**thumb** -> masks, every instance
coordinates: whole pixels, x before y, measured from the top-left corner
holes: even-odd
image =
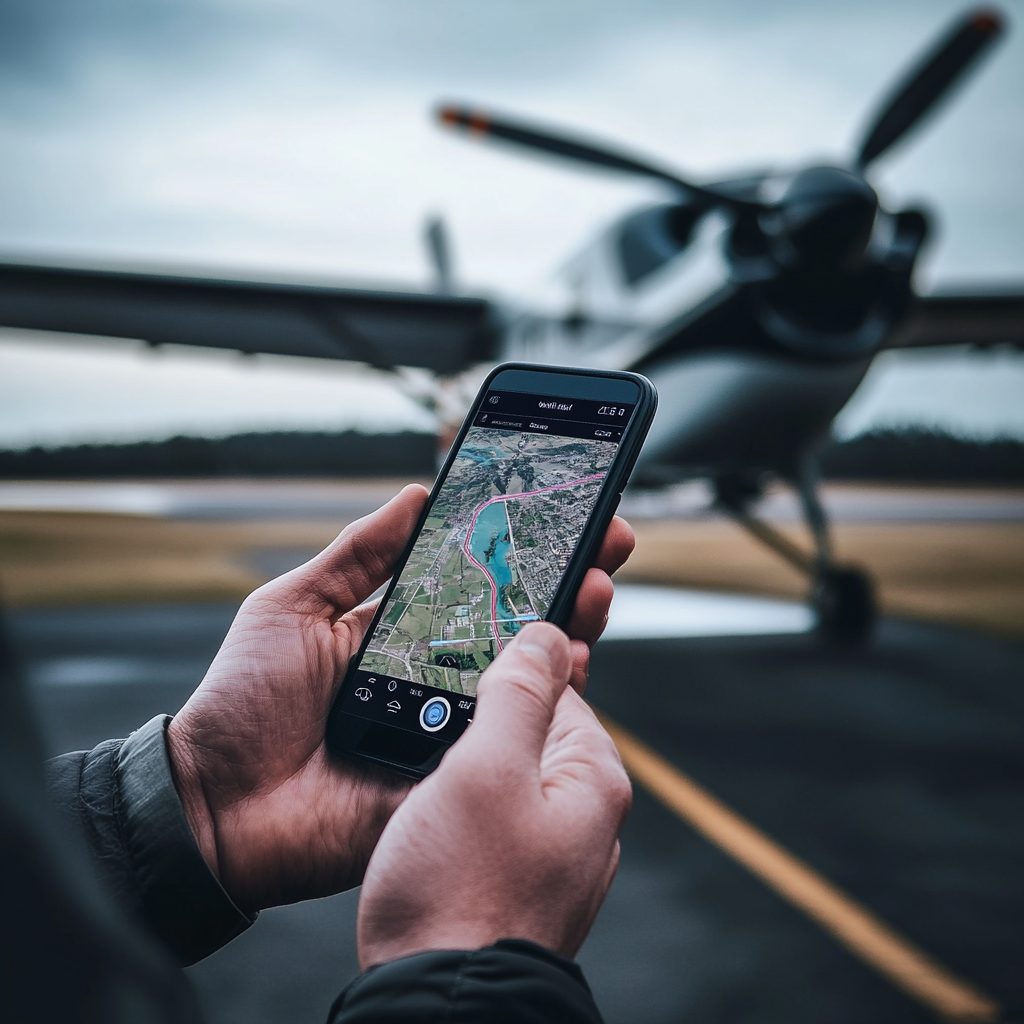
[[[506,763],[522,760],[538,765],[557,704],[569,680],[572,666],[571,643],[561,630],[549,623],[535,623],[524,628],[481,677],[477,694],[477,704],[472,725],[459,746],[485,751],[488,762],[502,761]]]
[[[316,606],[326,604],[345,612],[357,606],[391,576],[395,563],[406,545],[427,498],[427,491],[421,485],[408,485],[385,505],[373,513],[351,524],[325,549],[308,562],[271,585],[280,585],[295,604]]]

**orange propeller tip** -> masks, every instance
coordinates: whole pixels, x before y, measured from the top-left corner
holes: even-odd
[[[442,124],[455,128],[464,128],[474,133],[486,134],[490,125],[489,119],[486,115],[451,105],[443,105],[437,109],[437,118]]]
[[[993,36],[1001,32],[1004,26],[1004,20],[1002,14],[994,8],[983,8],[974,12],[970,19],[971,26],[985,35]]]

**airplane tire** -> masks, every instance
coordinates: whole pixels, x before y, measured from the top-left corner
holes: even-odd
[[[814,582],[811,601],[817,619],[816,628],[819,635],[827,642],[848,645],[863,644],[869,639],[877,618],[877,608],[871,578],[861,570],[853,568],[830,568],[819,573]]]

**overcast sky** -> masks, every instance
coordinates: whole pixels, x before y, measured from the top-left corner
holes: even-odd
[[[0,252],[10,257],[182,267],[191,270],[420,285],[428,282],[421,227],[428,214],[443,213],[454,235],[457,273],[468,288],[524,296],[598,227],[631,205],[659,196],[657,186],[567,167],[468,142],[436,130],[427,115],[438,98],[466,99],[628,144],[704,180],[752,168],[845,157],[889,83],[963,5],[939,0],[864,0],[856,5],[738,0],[713,4],[659,0],[374,0],[3,0],[0,20]],[[879,164],[873,178],[888,206],[923,202],[936,212],[939,232],[922,268],[921,286],[1024,282],[1024,1],[1002,2],[1012,24],[1008,36],[939,114]]]

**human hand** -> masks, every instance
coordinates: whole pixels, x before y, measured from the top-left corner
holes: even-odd
[[[565,635],[548,623],[525,627],[480,679],[473,725],[444,757],[438,769],[415,787],[387,824],[367,867],[359,906],[357,932],[362,968],[427,950],[479,948],[505,938],[528,939],[571,958],[581,946],[613,880],[619,857],[618,835],[631,802],[631,788],[612,741],[579,695],[566,685],[572,671],[572,652]]]
[[[175,781],[189,824],[206,861],[237,904],[246,911],[330,894],[358,884],[380,833],[412,783],[388,771],[331,758],[324,744],[325,723],[335,694],[373,616],[375,605],[361,605],[389,576],[416,523],[427,494],[423,487],[409,486],[379,511],[349,526],[328,548],[304,565],[256,590],[243,604],[203,682],[168,728],[168,744]],[[618,518],[609,529],[596,564],[581,588],[572,622],[572,683],[581,693],[585,686],[590,647],[603,629],[613,588],[607,576],[626,560],[633,546],[632,531]]]

